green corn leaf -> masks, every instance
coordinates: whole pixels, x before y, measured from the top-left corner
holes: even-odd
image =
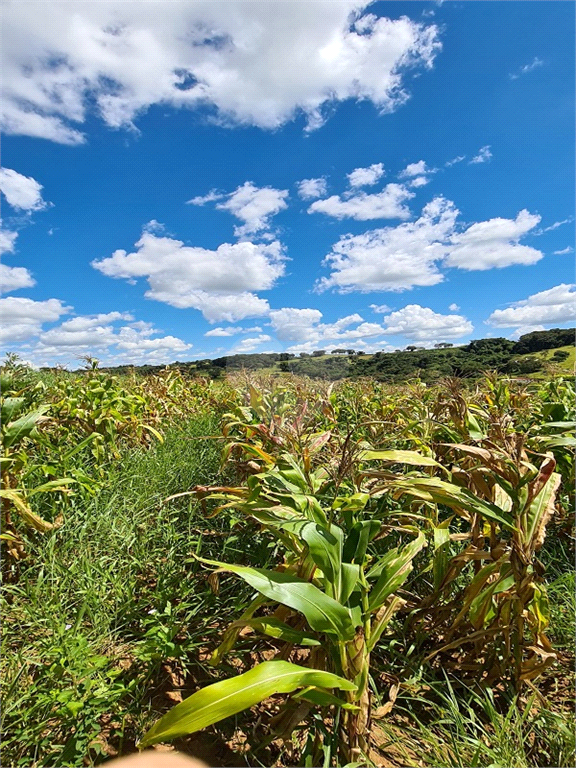
[[[64,462],[68,460],[92,442],[92,440],[96,438],[98,433],[92,432],[90,435],[68,451],[62,456],[62,461]]]
[[[542,632],[548,626],[550,619],[550,607],[546,587],[542,584],[534,584],[534,595],[528,609],[536,619],[538,628],[538,632]]]
[[[326,707],[329,706],[336,706],[353,711],[359,711],[361,708],[354,704],[348,703],[328,692],[314,687],[309,687],[295,694],[292,698],[296,700],[305,700],[318,706]]]
[[[313,585],[291,574],[263,569],[232,565],[195,556],[199,561],[236,574],[245,580],[251,586],[269,599],[274,600],[302,613],[313,630],[335,635],[341,640],[351,640],[355,633],[355,627],[348,609]]]
[[[3,432],[2,439],[3,447],[7,448],[22,439],[31,435],[36,427],[38,421],[42,418],[50,406],[44,405],[39,408],[26,414],[15,421],[8,424]]]
[[[433,565],[434,588],[438,589],[444,578],[448,567],[448,550],[450,542],[450,532],[449,527],[450,519],[444,522],[440,525],[433,528],[433,540],[434,544]]]
[[[66,477],[47,482],[30,489],[26,489],[27,496],[32,496],[39,493],[58,491],[67,491],[67,485],[77,482],[74,478]]]
[[[317,646],[321,645],[320,641],[315,638],[311,633],[297,630],[293,628],[281,621],[272,617],[262,617],[253,619],[241,620],[233,623],[230,627],[250,627],[268,636],[293,644],[308,646]]]
[[[13,420],[16,415],[21,409],[25,403],[25,399],[22,397],[8,397],[3,400],[1,408],[1,424],[7,424]]]
[[[233,448],[237,446],[246,452],[264,461],[268,465],[274,465],[276,460],[269,454],[257,446],[246,443],[238,442],[231,443],[224,449],[222,463],[228,458]]]
[[[340,588],[339,603],[346,604],[351,594],[359,584],[360,580],[360,565],[351,563],[343,562],[341,565],[341,571]]]
[[[310,490],[308,482],[305,475],[299,467],[294,466],[290,468],[284,468],[279,471],[280,477],[285,480],[293,486],[296,486],[301,492],[305,493]]]
[[[493,504],[476,496],[466,489],[436,478],[411,477],[393,482],[392,487],[397,489],[402,493],[430,502],[443,504],[457,511],[462,509],[475,514],[479,514],[485,518],[498,522],[510,531],[516,530],[512,516]]]
[[[162,741],[168,741],[200,730],[210,725],[253,706],[263,700],[278,693],[289,693],[301,687],[337,688],[343,690],[355,690],[356,686],[352,683],[331,673],[302,667],[285,661],[268,661],[258,665],[242,675],[212,684],[198,691],[164,715],[144,736],[138,746],[143,748]]]
[[[493,595],[511,588],[514,584],[514,575],[501,575],[496,581],[481,591],[470,604],[469,613],[469,618],[472,625],[477,630],[485,626],[487,616],[492,605]]]
[[[552,437],[539,438],[539,440],[545,448],[565,447],[576,447],[576,439],[572,436],[550,436]]]
[[[322,571],[325,577],[325,587],[328,594],[337,599],[340,591],[341,565],[343,533],[339,526],[332,525],[329,530],[315,523],[309,523],[302,528],[300,535],[308,546],[310,555],[315,563]]]
[[[467,426],[470,437],[474,440],[481,440],[487,437],[481,428],[477,419],[468,410],[467,419]]]
[[[416,555],[426,544],[425,534],[420,533],[415,540],[406,545],[401,551],[393,550],[394,556],[389,556],[393,553],[387,553],[385,564],[378,580],[372,589],[369,596],[369,609],[374,611],[381,607],[386,601],[405,581],[412,569],[412,560]]]
[[[355,493],[350,496],[337,496],[331,507],[335,510],[349,511],[353,512],[362,511],[370,499],[370,495],[368,493],[358,492],[360,493]]]
[[[357,522],[353,527],[345,541],[342,556],[344,561],[362,564],[365,556],[368,544],[381,529],[381,521],[373,519]]]

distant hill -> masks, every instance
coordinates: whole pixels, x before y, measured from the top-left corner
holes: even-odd
[[[395,352],[379,352],[368,354],[351,349],[319,350],[310,354],[272,353],[235,355],[189,362],[177,362],[168,366],[190,376],[202,375],[219,379],[225,372],[246,370],[279,373],[287,372],[332,380],[369,376],[381,381],[400,382],[417,375],[426,382],[447,376],[473,378],[487,370],[495,370],[505,374],[520,376],[535,376],[552,368],[568,375],[573,371],[574,357],[575,329],[552,329],[547,331],[537,331],[522,336],[515,342],[500,337],[475,340],[464,346],[455,346],[445,343],[438,344],[431,350],[412,345]],[[105,369],[119,373],[134,371],[144,375],[159,372],[167,366],[122,366]]]

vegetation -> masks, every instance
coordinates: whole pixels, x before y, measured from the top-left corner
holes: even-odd
[[[561,377],[529,382],[499,374],[391,384],[364,376],[332,382],[287,374],[229,373],[219,379],[186,377],[172,368],[144,377],[100,371],[92,359],[82,373],[34,372],[11,359],[2,367],[3,595],[4,764],[18,766],[95,766],[114,756],[168,742],[215,765],[568,766],[574,764],[573,681],[574,637],[574,385]],[[296,361],[326,365],[333,359],[355,368],[395,355],[357,357],[346,350]],[[473,342],[468,353],[493,361],[514,349],[504,340]],[[447,346],[429,353],[448,357],[459,351]]]
[[[553,329],[524,335],[516,342],[501,338],[476,340],[464,346],[456,347],[449,343],[437,343],[433,349],[425,349],[412,344],[402,350],[369,354],[351,349],[338,348],[331,351],[319,350],[297,356],[290,353],[258,353],[237,355],[186,363],[176,363],[170,367],[186,376],[206,376],[218,380],[227,372],[248,371],[292,373],[298,375],[335,381],[344,378],[356,378],[369,376],[383,382],[402,383],[415,376],[426,382],[432,383],[444,377],[477,378],[486,370],[493,370],[506,374],[523,377],[534,376],[544,378],[556,375],[574,375],[574,329]],[[162,366],[143,366],[135,370],[142,374],[160,373]],[[120,367],[114,371],[123,374],[134,372],[134,368]],[[562,353],[568,351],[568,356],[552,354],[555,349]]]

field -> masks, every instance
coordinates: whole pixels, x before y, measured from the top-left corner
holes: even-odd
[[[569,376],[573,376],[576,363],[576,347],[573,345],[567,345],[560,348],[543,350],[534,354],[534,356],[542,360],[545,364],[551,364],[556,366],[556,370],[562,375]],[[539,376],[542,377],[545,375],[539,372],[531,375],[535,377]],[[559,351],[563,359],[557,361],[556,356]]]
[[[574,384],[560,377],[528,382],[488,373],[480,378],[387,384],[367,378],[330,383],[289,374],[231,374],[215,381],[167,370],[144,378],[100,372],[92,360],[83,373],[34,372],[12,360],[2,370],[3,766],[92,766],[141,748],[182,750],[216,766],[476,766],[514,768],[574,765]]]

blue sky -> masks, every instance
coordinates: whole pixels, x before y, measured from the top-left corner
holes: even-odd
[[[574,325],[574,4],[570,2],[324,2],[196,2],[6,3],[4,10],[2,209],[2,347],[37,365],[60,363],[77,368],[79,356],[91,354],[105,363],[165,363],[239,352],[352,348],[370,351],[502,335],[513,338],[530,330]]]

